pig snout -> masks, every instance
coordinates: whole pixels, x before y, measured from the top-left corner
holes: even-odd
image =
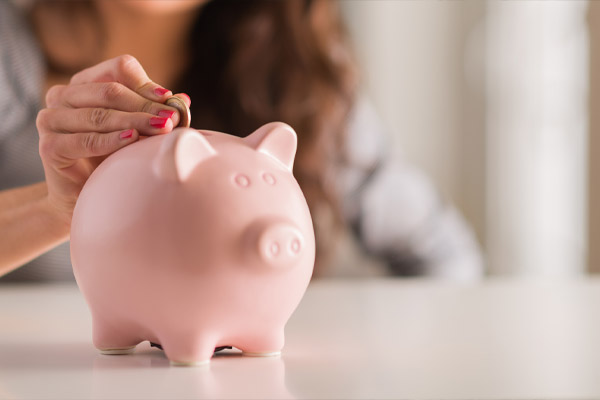
[[[257,222],[252,228],[254,235],[253,246],[260,260],[269,265],[275,267],[283,267],[294,264],[304,250],[304,239],[302,234],[299,229],[289,222],[283,221],[266,221]]]

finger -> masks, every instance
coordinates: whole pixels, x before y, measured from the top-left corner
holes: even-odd
[[[174,125],[170,118],[157,116],[151,114],[138,112],[125,112],[116,110],[100,108],[81,108],[77,109],[65,108],[47,108],[39,112],[37,121],[38,129],[50,132],[72,133],[89,132],[111,132],[119,130],[132,129],[136,129],[141,135],[152,135],[168,133],[173,129]]]
[[[60,97],[64,91],[64,89],[68,87],[67,85],[54,85],[46,92],[45,103],[46,107],[50,107],[53,108],[57,107],[61,105],[61,99]]]
[[[163,104],[146,99],[119,82],[95,82],[91,83],[53,86],[49,89],[46,96],[46,103],[48,107],[55,108],[61,107],[78,108],[100,108],[113,109],[128,112],[141,112],[163,117],[171,118],[174,127],[179,123],[179,115],[176,109]]]
[[[40,153],[43,158],[64,159],[69,159],[74,160],[84,158],[103,156],[110,154],[129,144],[133,143],[139,139],[139,132],[130,128],[129,130],[104,133],[92,132],[88,133],[62,134],[57,133],[40,136]]]
[[[105,61],[84,70],[74,75],[71,79],[71,84],[79,84],[95,82],[119,82],[147,99],[163,103],[169,96],[172,96],[172,92],[151,81],[143,68],[136,58],[130,55],[123,55]]]

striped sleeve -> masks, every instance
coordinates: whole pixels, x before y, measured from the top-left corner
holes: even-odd
[[[430,276],[465,281],[479,278],[483,273],[483,263],[479,247],[472,231],[458,211],[448,202],[443,199],[431,182],[421,171],[399,159],[392,158],[388,152],[383,128],[372,107],[364,100],[357,105],[349,126],[346,162],[340,169],[339,189],[342,199],[344,216],[366,252],[384,260],[392,274],[403,276]]]
[[[41,81],[43,74],[43,69],[42,57],[31,31],[28,22],[20,10],[10,1],[0,1],[0,111],[3,117],[3,121],[0,125],[0,140],[21,130],[24,125],[28,124],[39,108],[42,88]]]

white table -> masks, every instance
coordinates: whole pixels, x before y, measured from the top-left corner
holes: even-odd
[[[235,352],[214,356],[209,365],[197,368],[171,367],[161,351],[142,344],[133,356],[107,356],[98,354],[91,344],[90,318],[85,304],[76,286],[54,285],[22,286],[0,285],[0,398],[21,399],[120,398],[156,399],[211,398],[592,398],[600,398],[600,280],[550,283],[491,280],[479,285],[469,286],[423,281],[370,280],[366,281],[322,281],[314,283],[286,328],[286,346],[280,358],[246,358]]]

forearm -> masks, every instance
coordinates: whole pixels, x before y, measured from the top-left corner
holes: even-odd
[[[69,226],[58,215],[47,200],[47,191],[45,182],[24,187],[0,192],[0,277],[52,248],[69,239]]]
[[[2,191],[0,191],[0,216],[10,209],[13,209],[24,204],[32,201],[35,199],[39,199],[47,195],[47,187],[46,182],[40,182],[35,184]]]

